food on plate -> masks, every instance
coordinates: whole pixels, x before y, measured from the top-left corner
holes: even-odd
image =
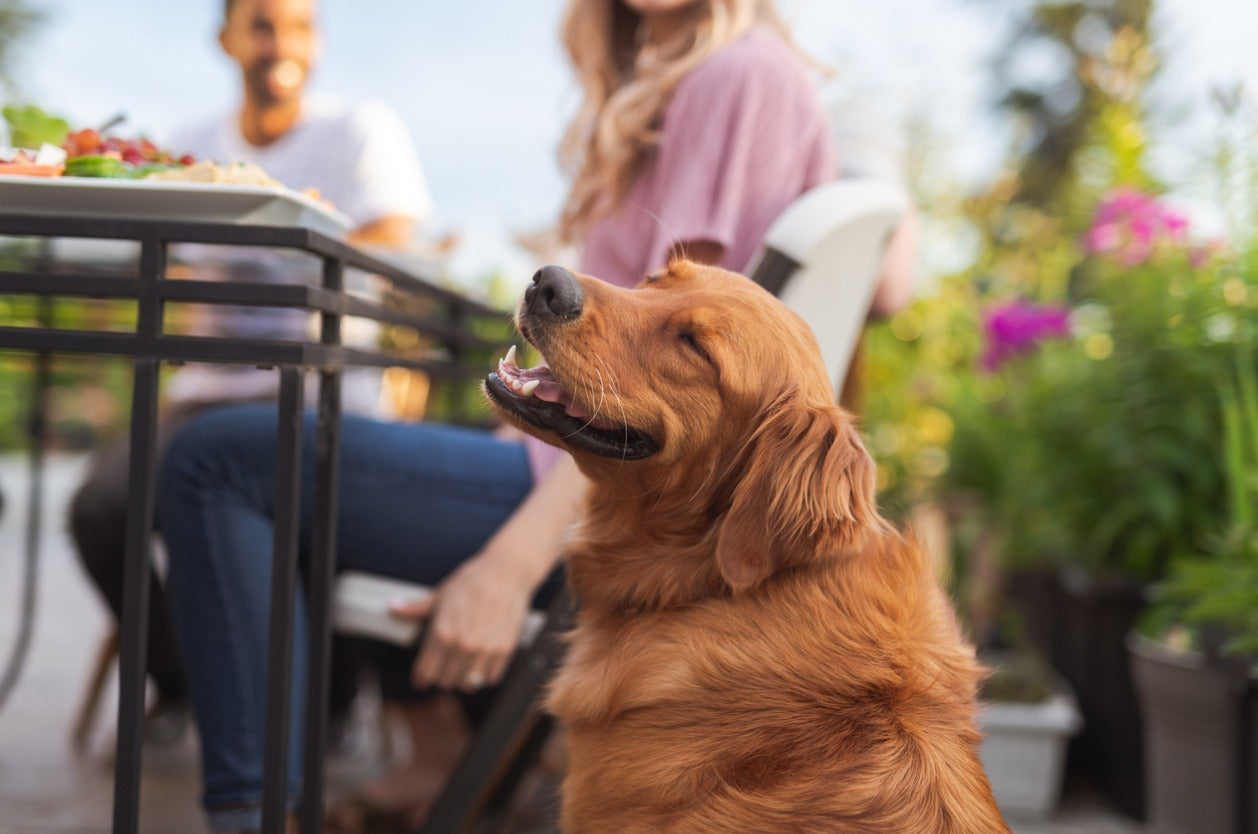
[[[224,165],[208,161],[201,161],[184,167],[150,173],[144,178],[152,180],[167,180],[275,187],[283,187],[282,183],[269,176],[262,168],[252,163],[236,162]]]
[[[190,154],[178,156],[147,139],[127,139],[105,133],[120,117],[101,129],[88,128],[70,130],[65,120],[53,117],[33,105],[3,108],[0,135],[0,174],[54,177],[60,176],[117,179],[140,179],[284,188],[283,184],[271,177],[259,165],[243,162],[221,163],[198,161]],[[22,143],[37,137],[45,137],[39,151],[29,150]],[[314,189],[308,189],[301,193],[327,204]],[[13,147],[7,147],[5,133],[11,131]]]
[[[196,161],[191,155],[176,156],[147,139],[132,140],[103,134],[91,127],[68,133],[62,144],[69,158],[64,172],[65,176],[120,178],[141,178],[155,171],[181,168]]]
[[[55,146],[61,145],[70,131],[69,123],[64,119],[47,113],[33,104],[24,105],[7,105],[0,109],[0,115],[7,124],[9,131],[9,144],[16,148],[39,148],[45,143]],[[0,125],[0,135],[4,134],[3,125]]]
[[[64,175],[82,177],[105,177],[120,178],[129,176],[126,164],[117,156],[97,154],[70,157],[65,164]]]
[[[0,147],[0,174],[10,175],[56,177],[62,174],[66,157],[64,151],[54,145],[44,144],[37,153],[14,148]]]
[[[11,175],[53,177],[61,176],[63,165],[38,165],[28,156],[21,154],[16,159],[0,161],[0,175]]]
[[[81,156],[117,156],[122,162],[134,167],[141,167],[154,164],[171,166],[192,164],[196,160],[190,155],[176,156],[168,150],[162,149],[148,139],[125,139],[115,136],[103,135],[91,127],[69,133],[62,145],[71,159]]]

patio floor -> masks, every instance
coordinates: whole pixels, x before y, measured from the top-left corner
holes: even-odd
[[[9,701],[0,710],[0,834],[102,834],[109,831],[112,811],[112,742],[116,691],[111,685],[104,698],[93,737],[86,751],[75,753],[68,740],[93,658],[108,625],[104,610],[78,568],[63,523],[65,503],[86,463],[82,456],[55,455],[47,461],[46,493],[35,630],[25,670]],[[191,733],[174,747],[145,751],[141,799],[141,831],[157,833],[204,831],[199,811],[195,743]],[[7,661],[17,628],[28,482],[25,458],[0,456],[0,483],[8,505],[0,524],[0,663]],[[1015,834],[1139,834],[1143,828],[1110,811],[1082,788],[1070,786],[1058,816],[1049,822],[1012,822]],[[329,762],[328,792],[330,796],[370,777],[388,764],[371,732],[363,732],[355,754]],[[361,726],[372,726],[375,706],[368,697],[361,705]]]

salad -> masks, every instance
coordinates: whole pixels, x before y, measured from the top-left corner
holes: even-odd
[[[22,107],[6,106],[0,119],[0,174],[39,176],[57,176],[142,178],[153,173],[181,169],[197,161],[189,154],[178,156],[145,138],[131,139],[109,134],[102,130],[87,128],[72,131],[66,121],[49,115],[32,105]]]

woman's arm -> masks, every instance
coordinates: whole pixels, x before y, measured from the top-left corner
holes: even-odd
[[[395,615],[430,619],[424,643],[412,671],[412,682],[419,688],[435,685],[445,688],[476,689],[499,681],[516,649],[532,595],[560,561],[564,533],[578,518],[586,481],[570,457],[564,456],[477,554],[466,561],[435,589],[435,594],[420,602],[401,602],[392,606]]]
[[[878,285],[871,303],[870,318],[877,319],[892,315],[912,302],[915,283],[919,221],[917,209],[911,205],[891,236],[882,260]]]

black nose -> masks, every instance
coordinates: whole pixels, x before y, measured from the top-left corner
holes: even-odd
[[[580,284],[574,275],[562,267],[554,266],[546,266],[536,272],[531,285],[525,291],[524,298],[525,310],[533,316],[566,319],[576,318],[581,314],[583,302],[583,292]]]

